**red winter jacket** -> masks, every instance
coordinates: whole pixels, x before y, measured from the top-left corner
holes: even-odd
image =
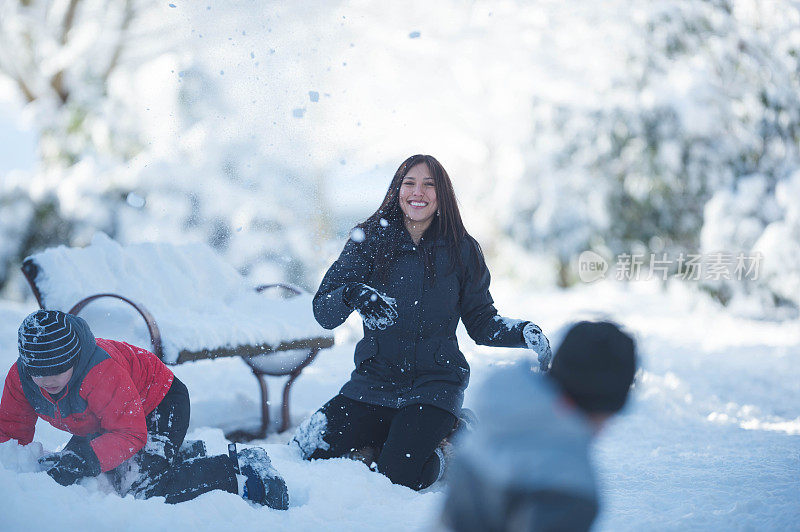
[[[19,361],[12,366],[7,375],[0,405],[0,443],[13,439],[24,445],[32,441],[38,416],[57,428],[79,436],[96,436],[90,442],[104,472],[113,469],[142,449],[147,441],[146,415],[153,411],[167,393],[173,381],[173,374],[162,361],[148,351],[123,342],[97,338],[96,345],[83,350],[74,368],[73,375],[64,391],[57,395],[57,401],[35,385]]]

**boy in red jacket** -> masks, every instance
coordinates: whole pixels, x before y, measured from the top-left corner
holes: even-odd
[[[8,372],[0,406],[0,443],[14,439],[24,446],[33,440],[37,417],[73,435],[63,450],[40,458],[43,469],[61,485],[71,485],[84,478],[110,472],[112,481],[122,495],[133,493],[138,499],[161,495],[170,503],[182,502],[216,489],[242,494],[247,499],[279,509],[288,508],[288,497],[284,481],[271,466],[266,452],[260,448],[243,449],[235,460],[225,455],[206,457],[203,442],[194,443],[195,456],[188,456],[182,447],[189,423],[189,397],[187,388],[157,357],[148,351],[122,342],[95,338],[84,319],[56,310],[40,310],[28,316],[20,326],[18,335],[19,359]],[[238,472],[246,477],[240,490]]]

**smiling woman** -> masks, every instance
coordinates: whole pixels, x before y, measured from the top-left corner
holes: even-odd
[[[427,164],[420,162],[411,168],[402,180],[398,198],[401,210],[405,216],[404,222],[414,242],[419,243],[422,235],[429,226],[438,208],[435,181]]]
[[[306,459],[355,455],[377,461],[377,469],[395,483],[420,490],[440,478],[444,470],[443,442],[456,430],[471,369],[458,346],[455,331],[460,318],[476,343],[504,347],[527,347],[537,351],[542,368],[547,369],[550,357],[549,343],[539,328],[531,322],[504,318],[496,312],[489,290],[490,277],[479,244],[468,234],[462,222],[450,177],[440,163],[431,155],[414,155],[399,165],[379,209],[355,230],[337,261],[328,270],[314,298],[314,314],[321,326],[331,329],[343,323],[354,309],[363,317],[364,337],[355,348],[355,369],[341,391],[300,427],[294,439]]]

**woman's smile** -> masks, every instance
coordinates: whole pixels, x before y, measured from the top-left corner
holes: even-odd
[[[430,223],[436,213],[438,207],[435,183],[426,164],[417,164],[409,170],[401,183],[399,194],[399,203],[408,223],[421,224],[414,228],[413,233],[421,235]]]

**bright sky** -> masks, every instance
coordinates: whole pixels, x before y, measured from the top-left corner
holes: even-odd
[[[23,124],[20,108],[8,100],[7,95],[0,89],[0,178],[11,170],[25,170],[32,169],[36,158],[36,138],[34,132]]]

